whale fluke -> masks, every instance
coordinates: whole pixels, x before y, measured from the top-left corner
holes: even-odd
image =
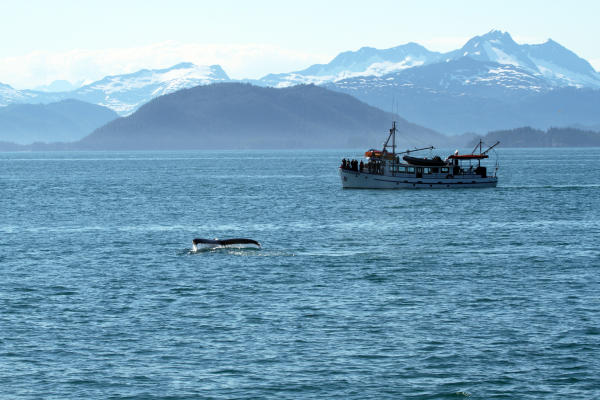
[[[231,246],[240,245],[252,245],[260,248],[261,246],[259,242],[255,240],[251,239],[243,238],[236,238],[219,240],[217,239],[212,239],[195,238],[193,241],[193,245],[194,251],[197,251],[197,245],[201,245],[205,247]]]

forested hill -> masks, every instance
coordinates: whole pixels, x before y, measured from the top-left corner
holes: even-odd
[[[30,144],[34,142],[69,142],[79,140],[95,129],[118,117],[114,111],[105,107],[76,100],[64,100],[59,102],[44,104],[13,104],[0,108],[0,141],[21,144]]]
[[[351,96],[312,85],[303,85],[280,89],[237,83],[220,83],[186,89],[154,99],[129,116],[117,119],[96,130],[73,146],[80,149],[103,150],[207,149],[294,148],[319,148],[380,147],[387,134],[393,120],[398,121],[399,134],[398,139],[401,148],[423,144],[441,146],[447,145],[453,139],[429,129],[417,125],[364,103]]]
[[[600,132],[570,128],[551,128],[546,131],[534,129],[530,127],[516,128],[518,129],[496,131],[490,132],[482,138],[490,144],[496,141],[500,141],[502,147],[587,147],[600,146]],[[479,139],[473,142],[474,145]]]

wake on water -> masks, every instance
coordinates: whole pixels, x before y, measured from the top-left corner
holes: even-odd
[[[192,248],[185,249],[184,253],[190,255],[197,254],[216,253],[220,252],[226,254],[233,254],[237,255],[246,254],[250,254],[255,253],[263,249],[262,248],[253,244],[246,243],[244,244],[229,244],[225,245],[213,244],[202,244],[194,243]]]
[[[214,245],[210,246],[206,245],[193,245],[192,249],[188,249],[190,253],[199,253],[215,251],[230,250],[248,250],[250,251],[261,250],[261,248],[256,246],[248,245]]]

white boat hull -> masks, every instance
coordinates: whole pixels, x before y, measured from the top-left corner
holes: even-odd
[[[461,175],[453,177],[425,176],[421,178],[402,176],[393,176],[352,171],[339,168],[339,172],[343,188],[370,189],[441,189],[464,188],[483,188],[496,187],[498,181],[497,177],[482,177],[478,175]]]

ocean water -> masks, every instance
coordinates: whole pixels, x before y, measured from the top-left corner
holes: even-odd
[[[295,151],[20,153],[0,153],[0,398],[13,399],[448,399],[587,399],[600,398],[600,184],[599,149],[500,149],[499,187],[492,189],[389,191],[342,190],[336,170],[342,157],[359,157],[359,151]],[[251,237],[263,243],[262,250],[222,249],[192,253],[192,238]]]

